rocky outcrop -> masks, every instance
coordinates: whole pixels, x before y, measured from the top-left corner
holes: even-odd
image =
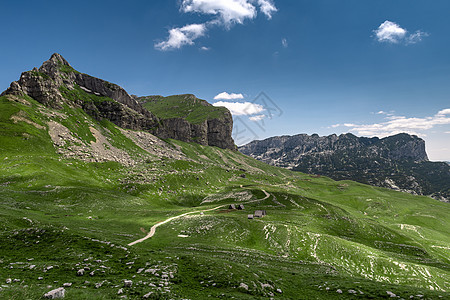
[[[59,109],[66,105],[80,107],[97,120],[107,119],[123,129],[142,130],[147,131],[161,138],[170,138],[228,149],[237,150],[231,135],[232,131],[232,116],[227,109],[219,118],[210,118],[197,124],[192,123],[183,118],[161,119],[141,105],[136,96],[130,96],[124,89],[117,85],[89,75],[78,72],[60,55],[56,53],[38,69],[34,68],[32,71],[24,72],[18,81],[14,81],[11,85],[2,95],[27,95],[48,107]],[[92,96],[95,100],[82,98],[79,93],[84,93]],[[203,100],[199,100],[199,105],[212,106]]]
[[[181,140],[187,142],[195,142],[202,145],[214,146],[225,149],[238,150],[232,138],[233,121],[232,116],[228,109],[216,107],[204,100],[198,98],[191,94],[185,94],[183,95],[176,95],[167,97],[157,96],[153,96],[137,97],[136,99],[151,111],[154,111],[159,118],[165,132],[160,135],[164,138],[171,138]],[[171,113],[160,112],[160,105],[168,102],[172,105]]]
[[[148,130],[153,132],[159,130],[159,120],[150,112],[144,108],[123,89],[116,85],[89,75],[80,73],[73,69],[67,61],[60,55],[56,53],[38,69],[34,68],[32,71],[24,72],[18,81],[13,82],[11,85],[2,95],[7,94],[20,95],[25,94],[45,105],[54,108],[60,108],[65,104],[72,106],[77,105],[81,107],[89,114],[99,120],[104,118],[109,120],[122,128],[138,130]],[[99,101],[91,102],[78,99],[68,99],[68,97],[64,92],[64,88],[69,91],[74,90],[76,86],[80,87],[87,92],[98,96],[110,98],[115,101]]]
[[[381,139],[360,137],[350,134],[324,136],[300,134],[301,135],[273,137],[260,141],[255,141],[238,148],[243,153],[272,165],[312,174],[323,175],[338,180],[353,180],[372,185],[394,189],[422,195],[431,195],[437,199],[444,200],[450,199],[450,167],[444,163],[429,162],[425,149],[425,142],[416,136],[405,134],[399,134]]]
[[[162,127],[166,130],[160,135],[164,138],[171,138],[187,142],[195,142],[202,145],[213,146],[225,149],[237,150],[232,137],[232,119],[231,114],[227,114],[221,119],[214,119],[206,120],[200,123],[194,124],[182,118],[176,118],[162,119],[161,121]]]

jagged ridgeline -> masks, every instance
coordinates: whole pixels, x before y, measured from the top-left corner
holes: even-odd
[[[0,281],[0,299],[40,299],[53,289],[53,295],[65,293],[66,299],[191,299],[337,299],[358,298],[377,299],[397,296],[404,299],[434,299],[449,297],[450,281],[450,205],[429,198],[366,185],[351,181],[334,181],[327,177],[310,175],[272,166],[235,151],[229,136],[228,112],[189,95],[134,98],[116,85],[75,71],[61,56],[56,54],[40,68],[25,73],[0,98]],[[215,141],[223,141],[222,147],[212,147]],[[172,136],[183,140],[161,138],[157,136]]]
[[[236,149],[232,136],[233,121],[229,110],[223,107],[217,108],[203,100],[199,100],[194,96],[176,96],[170,97],[163,103],[155,104],[157,97],[145,97],[138,99],[148,105],[144,106],[118,85],[78,72],[59,54],[56,53],[38,69],[22,73],[19,81],[15,81],[2,95],[28,96],[50,108],[61,109],[66,106],[82,108],[88,114],[98,120],[106,119],[124,129],[143,130],[162,138],[172,138],[188,142],[194,142],[204,145],[215,146],[225,149]],[[175,112],[169,116],[166,111]],[[180,112],[186,109],[186,115]],[[156,115],[152,112],[154,108]]]
[[[443,162],[429,162],[425,147],[425,141],[419,137],[403,133],[381,139],[373,138],[358,137],[350,133],[348,134],[324,136],[300,134],[293,136],[280,136],[252,142],[238,148],[243,153],[272,165],[298,171],[331,177],[336,180],[353,180],[363,183],[402,191],[420,195],[427,195],[439,200],[450,201],[450,166]]]

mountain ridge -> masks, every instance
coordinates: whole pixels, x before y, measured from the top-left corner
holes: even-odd
[[[336,180],[355,180],[359,182],[403,191],[421,195],[429,195],[439,200],[448,201],[450,197],[450,187],[446,180],[450,181],[450,169],[445,163],[435,162],[430,162],[426,153],[424,140],[416,136],[403,133],[381,139],[377,137],[372,138],[360,137],[348,133],[337,136],[336,134],[322,137],[316,134],[311,135],[303,134],[273,137],[259,141],[254,141],[238,148],[240,152],[272,165],[313,174],[328,176]]]
[[[31,71],[23,72],[18,81],[13,81],[8,89],[0,95],[19,95],[26,94],[41,103],[52,108],[61,109],[65,104],[79,106],[90,115],[99,120],[105,118],[122,128],[136,130],[145,130],[161,138],[173,138],[188,142],[196,142],[201,144],[236,150],[234,142],[231,136],[232,120],[230,112],[225,108],[220,109],[221,114],[202,123],[194,126],[183,118],[174,118],[169,121],[162,121],[153,113],[144,107],[136,98],[129,95],[124,89],[117,85],[109,82],[77,71],[59,53],[54,53],[49,60],[45,61],[39,69],[35,68]],[[93,94],[98,97],[93,102],[91,97],[85,94]]]

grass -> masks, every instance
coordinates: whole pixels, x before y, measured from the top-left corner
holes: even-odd
[[[199,124],[207,120],[224,118],[222,117],[227,111],[225,108],[212,106],[205,101],[197,98],[193,95],[176,95],[167,97],[157,96],[140,97],[139,101],[143,104],[143,106],[156,115],[159,119],[182,118],[193,124]]]
[[[179,160],[154,156],[137,146],[111,122],[94,120],[81,110],[68,106],[59,111],[48,110],[30,98],[16,99],[0,96],[0,275],[1,284],[0,299],[40,299],[43,294],[66,283],[73,283],[66,290],[66,299],[117,299],[119,288],[129,299],[138,299],[151,292],[154,299],[204,299],[211,298],[260,299],[314,299],[389,298],[390,291],[404,299],[421,295],[428,299],[448,298],[450,271],[450,210],[448,204],[431,199],[369,186],[349,181],[338,181],[272,167],[233,151],[170,140],[167,146],[182,150],[186,158]],[[114,162],[91,163],[76,159],[66,159],[57,154],[47,131],[50,120],[63,124],[87,145],[96,140],[88,128],[93,127],[101,132],[113,146],[126,152],[138,162],[129,168]],[[131,248],[127,244],[145,236],[151,226],[170,217],[231,203],[245,203],[244,211],[222,209],[189,215],[158,227],[155,236]],[[269,215],[261,219],[248,220],[247,215],[257,209],[265,209]],[[133,280],[132,288],[124,288],[124,279]],[[84,276],[77,276],[77,270],[86,268]],[[263,190],[271,195],[266,200],[256,201],[265,197]],[[10,119],[19,114],[23,119]]]

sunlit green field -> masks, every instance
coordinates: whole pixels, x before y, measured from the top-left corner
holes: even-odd
[[[346,181],[338,182],[269,166],[233,151],[168,140],[165,147],[179,153],[181,158],[176,159],[147,152],[111,123],[95,121],[79,109],[66,107],[57,114],[29,98],[0,97],[0,299],[40,299],[46,292],[72,282],[66,289],[66,299],[114,299],[125,295],[130,299],[141,299],[144,295],[157,299],[206,299],[210,298],[241,299],[315,299],[390,298],[392,294],[405,299],[434,299],[450,297],[450,205],[425,197],[421,197]],[[48,132],[50,121],[62,124],[78,138],[74,142],[89,148],[96,140],[91,127],[105,136],[110,145],[127,153],[136,163],[125,167],[117,162],[90,162],[61,155],[55,148]],[[154,236],[133,246],[127,244],[145,236],[154,224],[187,212],[195,212],[158,227]],[[267,210],[265,218],[247,219],[256,209]],[[245,210],[229,210],[227,205],[244,203]],[[124,280],[132,280],[132,287],[124,287]],[[84,269],[84,275],[76,276],[79,269]],[[216,210],[199,212],[224,205]]]

